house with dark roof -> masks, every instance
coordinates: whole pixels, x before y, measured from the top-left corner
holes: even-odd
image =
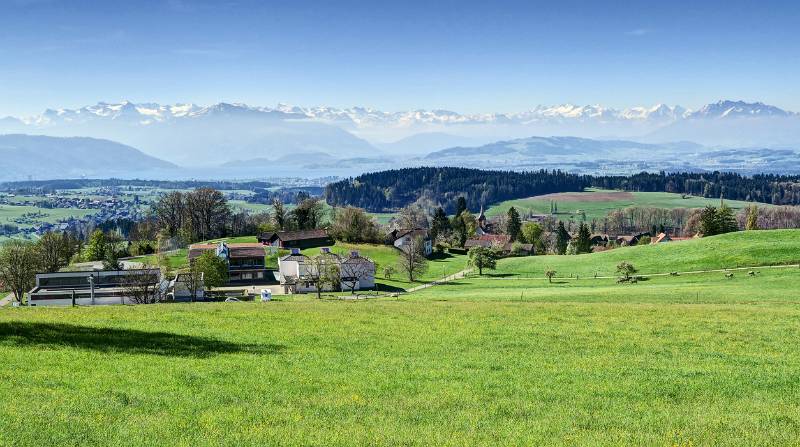
[[[221,242],[217,244],[195,244],[189,247],[188,259],[191,263],[205,252],[212,252],[217,256],[225,260],[229,269],[229,284],[233,285],[246,284],[266,284],[276,282],[274,272],[266,268],[265,258],[266,254],[264,245],[259,243],[231,243]]]
[[[304,249],[331,245],[333,242],[326,229],[317,229],[313,230],[284,231],[265,233],[258,236],[259,243],[276,247],[289,249],[294,248]]]

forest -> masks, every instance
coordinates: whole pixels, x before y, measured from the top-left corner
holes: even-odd
[[[365,174],[330,184],[326,187],[324,197],[329,204],[335,206],[351,205],[373,212],[391,212],[413,203],[443,207],[449,214],[455,210],[456,198],[463,196],[471,210],[503,201],[550,193],[580,191],[587,187],[648,192],[666,192],[713,198],[723,197],[727,199],[748,201],[779,205],[800,205],[800,176],[761,174],[750,177],[735,173],[714,172],[710,173],[641,173],[629,176],[601,176],[577,175],[559,171],[542,170],[530,172],[488,171],[476,169],[445,167],[422,167],[391,170]]]
[[[450,167],[422,167],[391,170],[365,174],[327,185],[324,196],[328,204],[335,206],[349,205],[363,208],[371,212],[384,212],[396,210],[413,203],[441,206],[449,213],[456,211],[456,200],[460,197],[466,198],[468,209],[475,209],[504,200],[558,192],[580,191],[589,185],[585,177],[560,171],[541,170],[532,172],[495,171]]]
[[[760,174],[749,177],[736,173],[715,172],[711,173],[662,173],[641,173],[629,176],[616,176],[586,177],[591,186],[606,189],[615,189],[645,192],[666,192],[713,198],[723,197],[727,199],[748,201],[779,205],[800,205],[800,176],[792,176],[768,174]]]

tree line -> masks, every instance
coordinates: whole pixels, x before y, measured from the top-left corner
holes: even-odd
[[[750,176],[727,172],[695,173],[684,172],[678,173],[667,173],[662,171],[658,173],[643,173],[627,176],[586,176],[587,180],[592,186],[607,189],[616,189],[647,192],[666,192],[713,198],[725,197],[725,199],[757,202],[778,205],[800,205],[800,176],[761,174]]]
[[[333,206],[351,205],[375,212],[395,211],[415,202],[430,208],[441,206],[449,214],[455,213],[457,197],[464,197],[470,209],[487,206],[501,201],[551,193],[581,191],[586,187],[635,191],[676,193],[709,198],[719,198],[766,203],[776,205],[800,205],[800,176],[761,174],[748,177],[737,173],[716,172],[710,173],[648,173],[644,172],[628,176],[598,176],[569,174],[564,172],[544,170],[529,172],[493,171],[464,168],[442,167],[420,167],[390,170],[366,174],[329,184],[325,189],[324,199]]]
[[[496,171],[450,167],[419,167],[383,171],[365,174],[326,185],[324,198],[332,206],[352,205],[373,212],[395,211],[413,203],[427,203],[442,207],[448,213],[455,213],[458,198],[463,196],[469,208],[476,209],[481,206],[510,199],[557,192],[580,191],[588,185],[583,176],[557,171],[542,170],[530,172]]]

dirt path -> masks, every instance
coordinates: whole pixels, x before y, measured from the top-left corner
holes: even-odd
[[[716,269],[689,271],[679,271],[677,275],[686,275],[710,273],[727,273],[735,271],[747,271],[761,269],[800,268],[799,264],[792,264],[788,265],[773,265],[731,268],[725,269]],[[432,282],[424,284],[409,289],[404,293],[412,293],[452,281],[465,278],[467,274],[471,272],[471,269],[466,269]],[[580,277],[555,277],[552,279],[565,280],[582,280],[605,279],[615,279],[619,276],[584,276]],[[505,277],[499,278],[485,277],[481,279],[502,281],[505,280],[537,280],[535,279],[547,280],[547,277]],[[635,275],[642,277],[660,277],[673,275],[669,272],[667,273],[658,273]]]
[[[407,289],[405,293],[411,293],[431,287],[442,284],[459,279],[463,279],[466,275],[471,272],[471,269],[466,269],[439,279],[435,281],[424,284]]]

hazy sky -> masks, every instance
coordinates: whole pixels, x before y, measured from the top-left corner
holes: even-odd
[[[573,103],[622,107],[663,102],[694,107],[720,99],[759,100],[792,110],[800,110],[800,1],[555,1],[541,2],[465,1],[283,1],[97,0],[0,0],[0,116],[37,114],[48,107],[76,107],[103,101],[216,103],[222,101],[267,105],[283,102],[300,105],[369,106],[391,111],[418,108],[441,108],[464,112],[522,111],[538,104]]]

